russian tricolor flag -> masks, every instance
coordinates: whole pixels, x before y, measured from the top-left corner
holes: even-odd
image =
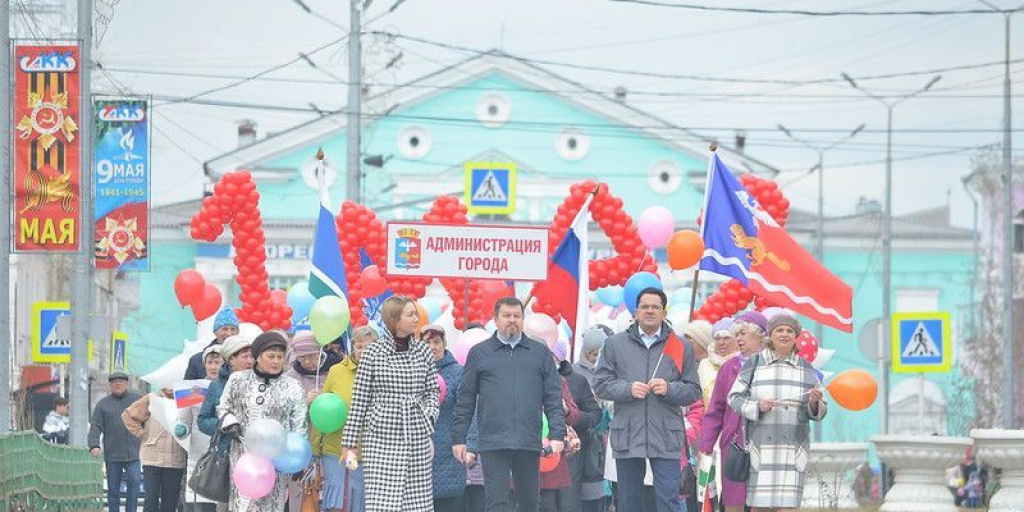
[[[571,361],[578,361],[582,348],[582,338],[588,322],[589,306],[589,290],[588,267],[589,256],[587,227],[590,203],[594,195],[589,195],[571,224],[564,237],[554,252],[549,266],[548,279],[540,285],[556,291],[549,294],[558,309],[558,313],[565,319],[572,331],[571,348]]]

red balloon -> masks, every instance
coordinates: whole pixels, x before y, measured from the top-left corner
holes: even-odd
[[[508,297],[513,295],[513,293],[503,280],[485,280],[480,283],[479,292],[482,300],[480,310],[485,320],[490,320],[493,316],[493,311],[495,303],[502,298]]]
[[[803,330],[797,339],[796,346],[799,356],[809,362],[813,362],[817,355],[819,347],[819,342],[812,332],[807,330]]]
[[[205,283],[204,277],[197,271],[193,269],[187,269],[179,273],[174,282],[174,290],[177,298],[182,307],[187,306],[191,304],[203,294]]]
[[[201,296],[191,303],[191,307],[194,315],[197,321],[202,321],[210,317],[220,309],[222,301],[222,295],[218,288],[212,284],[206,283]]]
[[[385,277],[381,275],[376,265],[371,265],[363,269],[360,275],[360,280],[365,297],[375,297],[380,295],[386,291],[388,287],[388,283]]]
[[[271,298],[275,303],[280,304],[287,304],[287,291],[279,289],[274,289],[270,294]]]

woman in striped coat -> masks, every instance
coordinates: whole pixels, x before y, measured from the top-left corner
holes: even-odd
[[[750,455],[751,468],[747,484],[747,505],[759,509],[798,509],[801,503],[810,447],[809,420],[821,420],[826,414],[826,404],[822,398],[821,382],[813,367],[797,355],[795,345],[802,328],[796,318],[781,313],[769,320],[767,348],[749,359],[741,371],[729,394],[729,406],[747,421],[747,445]]]
[[[433,354],[423,342],[413,338],[418,322],[418,314],[412,299],[391,296],[382,306],[381,313],[386,329],[381,340],[367,348],[358,366],[350,411],[343,433],[343,461],[355,460],[360,455],[364,467],[366,512],[429,512],[433,510],[431,470],[433,454],[431,439],[439,409],[439,387]]]

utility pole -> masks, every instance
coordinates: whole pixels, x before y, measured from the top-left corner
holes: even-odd
[[[91,93],[93,0],[77,0],[78,10],[77,24],[80,53],[79,73],[81,82],[80,91],[81,96],[79,126],[81,194],[80,199],[79,252],[74,256],[71,305],[72,323],[71,352],[69,383],[69,395],[71,419],[70,444],[77,447],[86,447],[86,437],[89,420],[89,385],[88,344],[92,303],[93,270],[91,256],[93,226],[93,206],[92,190],[93,186],[92,143],[93,119]]]
[[[11,129],[12,125],[10,81],[11,77],[10,16],[10,3],[6,0],[0,0],[0,41],[4,54],[0,62],[0,73],[4,86],[0,94],[0,211],[4,212],[0,226],[0,243],[4,260],[0,262],[0,403],[0,435],[8,432],[11,427],[11,393],[13,389],[11,381],[11,348],[15,342],[10,327],[10,258],[11,236],[9,217],[11,213],[10,194],[10,159]]]
[[[359,0],[350,0],[350,28],[348,44],[348,59],[349,63],[348,82],[347,127],[347,136],[346,197],[357,203],[361,202],[361,163],[360,158],[361,136],[362,67],[361,60],[361,26]]]
[[[985,0],[977,1],[996,11],[1003,13],[1005,34],[1003,103],[1003,118],[1002,123],[1003,133],[1002,154],[1003,172],[1002,181],[1003,225],[1004,235],[1001,273],[1003,277],[1002,288],[1003,318],[1002,331],[1004,357],[1003,362],[1003,389],[1002,426],[1006,429],[1014,428],[1015,411],[1014,366],[1014,319],[1013,296],[1014,285],[1012,236],[1014,211],[1013,204],[1013,184],[1012,139],[1010,60],[1011,51],[1010,42],[1011,14],[1014,10],[1002,10]],[[1022,4],[1017,10],[1024,8]]]
[[[818,177],[817,218],[815,240],[815,258],[824,265],[824,169],[824,153],[829,150],[852,139],[864,129],[866,125],[862,123],[848,134],[842,138],[824,145],[812,143],[797,137],[781,123],[776,126],[788,137],[804,146],[817,152],[818,158],[817,164],[809,170],[807,174],[813,173],[817,169]],[[815,323],[815,336],[822,344],[824,332],[822,323]],[[814,436],[816,441],[820,442],[822,437],[822,427],[821,422],[815,422]]]

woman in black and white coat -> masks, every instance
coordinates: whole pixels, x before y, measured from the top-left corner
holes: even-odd
[[[355,461],[360,454],[365,476],[365,512],[424,512],[433,510],[431,473],[433,452],[431,437],[438,414],[440,389],[433,356],[429,348],[414,336],[418,323],[418,316],[414,301],[404,297],[391,297],[381,306],[381,316],[386,328],[381,339],[366,349],[357,370],[351,407],[343,435],[343,461]]]
[[[801,504],[810,449],[809,420],[821,421],[827,411],[819,377],[811,364],[797,355],[796,340],[802,329],[795,317],[780,313],[769,321],[767,346],[758,354],[749,357],[730,391],[729,406],[747,421],[747,445],[750,455],[751,466],[746,488],[746,504],[756,510],[797,510]]]

